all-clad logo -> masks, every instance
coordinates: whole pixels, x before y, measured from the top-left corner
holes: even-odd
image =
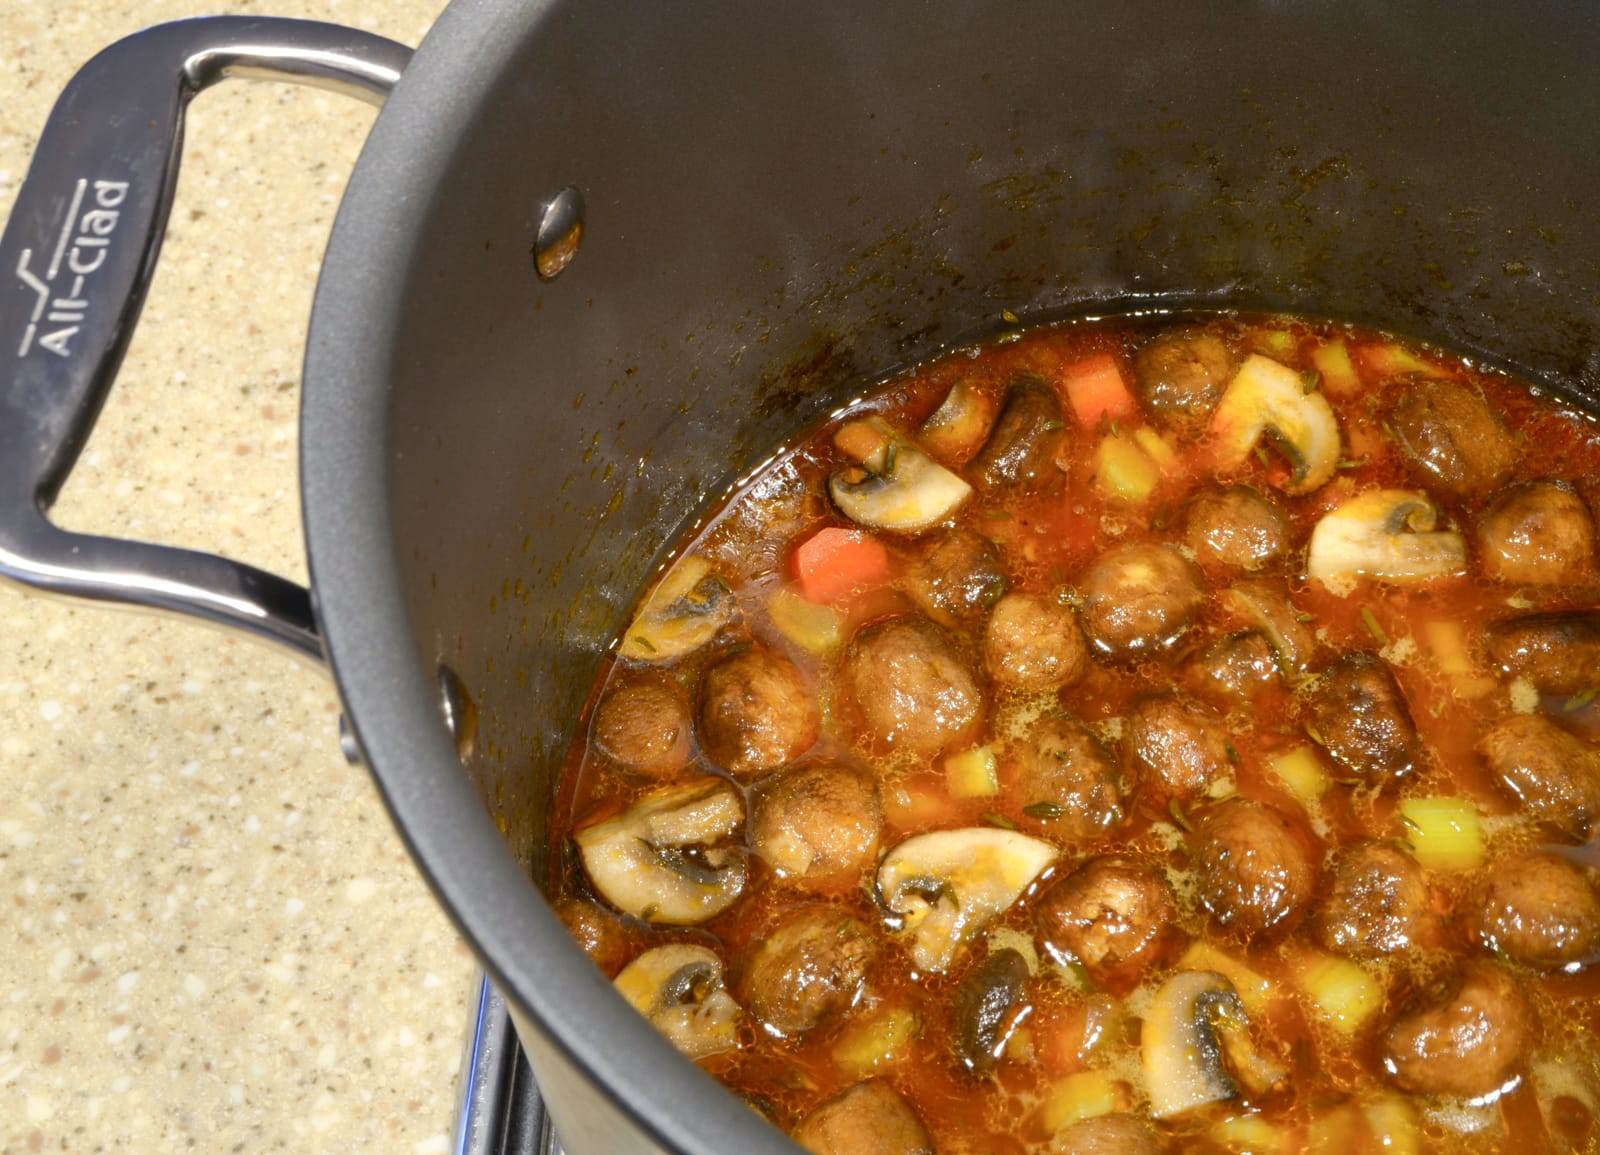
[[[64,358],[71,356],[72,342],[86,320],[89,303],[85,291],[90,280],[105,263],[111,238],[120,220],[120,208],[128,193],[128,182],[79,179],[48,265],[42,275],[32,267],[33,249],[22,250],[15,273],[37,297],[18,349],[19,358],[37,348]],[[86,209],[86,197],[92,202]]]

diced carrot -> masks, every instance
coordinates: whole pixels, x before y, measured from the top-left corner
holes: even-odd
[[[1067,366],[1062,372],[1064,386],[1074,413],[1080,425],[1086,428],[1096,428],[1102,419],[1119,420],[1133,417],[1137,412],[1137,406],[1125,383],[1115,358],[1109,354],[1099,354]]]
[[[799,546],[795,554],[795,570],[803,595],[810,601],[823,604],[833,603],[853,591],[881,583],[889,574],[889,556],[884,544],[865,532],[829,526],[821,530]]]

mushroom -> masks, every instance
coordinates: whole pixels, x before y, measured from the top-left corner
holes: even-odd
[[[659,663],[675,660],[707,643],[732,620],[736,610],[735,599],[726,584],[712,572],[709,562],[701,556],[684,556],[672,567],[643,602],[623,637],[619,651],[621,656],[632,660]]]
[[[747,875],[743,848],[723,848],[712,845],[734,833],[744,820],[744,807],[738,792],[726,781],[714,780],[660,790],[646,796],[623,814],[577,831],[574,836],[585,870],[597,890],[618,910],[652,924],[696,925],[726,910],[740,895]]]
[[[987,438],[997,412],[995,399],[977,390],[964,381],[958,381],[951,388],[938,408],[928,417],[919,430],[919,439],[932,454],[944,461],[955,463],[964,462],[979,450]]]
[[[1369,491],[1349,500],[1323,516],[1313,530],[1309,543],[1308,576],[1337,593],[1347,592],[1352,579],[1361,575],[1392,581],[1418,580],[1464,573],[1467,565],[1466,546],[1461,533],[1435,530],[1440,515],[1426,494],[1420,491],[1381,489]]]
[[[984,1074],[995,1068],[1008,1042],[1026,1014],[1026,987],[1031,974],[1026,958],[1014,948],[1003,948],[992,952],[962,980],[953,997],[952,1008],[956,1052],[965,1067],[975,1073]]]
[[[740,1008],[724,986],[724,965],[715,953],[701,945],[673,944],[650,949],[634,960],[614,980],[615,989],[685,1056],[695,1060],[735,1047]]]
[[[1214,1102],[1235,1098],[1240,1092],[1240,1083],[1250,1093],[1263,1094],[1283,1081],[1287,1073],[1281,1065],[1256,1047],[1250,1037],[1248,1016],[1234,986],[1223,975],[1209,971],[1181,971],[1171,976],[1157,992],[1141,1029],[1141,1060],[1151,1100],[1151,1116],[1162,1120]]]
[[[1215,410],[1210,428],[1217,441],[1217,460],[1225,468],[1233,468],[1244,462],[1262,436],[1268,433],[1292,466],[1291,478],[1282,488],[1291,493],[1308,493],[1333,478],[1340,456],[1340,430],[1329,401],[1318,391],[1307,392],[1302,376],[1291,368],[1257,353],[1244,360]]]
[[[837,472],[829,479],[829,492],[836,505],[851,521],[870,528],[914,533],[942,522],[973,493],[970,486],[957,475],[935,462],[920,448],[880,418],[874,417],[848,423],[837,432],[835,442],[843,451],[860,463],[860,467]]]
[[[1301,615],[1280,585],[1264,580],[1251,580],[1237,583],[1225,592],[1225,601],[1238,615],[1260,631],[1267,639],[1284,670],[1293,676],[1305,671],[1316,645],[1315,636],[1301,619]]]
[[[990,827],[971,827],[924,833],[903,841],[886,855],[877,873],[877,890],[883,906],[897,919],[897,928],[910,936],[910,949],[915,966],[924,971],[938,973],[946,971],[960,946],[1006,909],[1056,860],[1059,851],[1049,843],[1014,831]]]

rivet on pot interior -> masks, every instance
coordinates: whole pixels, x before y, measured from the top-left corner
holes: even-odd
[[[448,666],[441,663],[437,673],[441,714],[454,739],[458,757],[464,761],[471,756],[475,743],[477,724],[477,709],[459,676]]]
[[[582,240],[584,228],[584,202],[582,194],[576,186],[569,185],[544,204],[540,212],[532,252],[537,273],[544,280],[552,280],[565,270],[576,255]]]

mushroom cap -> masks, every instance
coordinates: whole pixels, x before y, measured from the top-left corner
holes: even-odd
[[[902,928],[910,937],[910,951],[918,969],[934,973],[946,971],[960,946],[1016,901],[1031,884],[1057,860],[1058,850],[1048,842],[1013,831],[990,827],[971,827],[930,832],[907,839],[891,850],[880,865],[877,877],[878,891],[885,907],[900,918]]]
[[[856,456],[861,468],[837,472],[828,480],[829,493],[838,509],[851,521],[870,528],[909,533],[920,531],[942,522],[972,494],[972,488],[956,474],[937,463],[919,447],[881,419],[871,418],[842,427],[837,440]]]
[[[1224,468],[1233,468],[1244,462],[1263,435],[1272,430],[1274,442],[1290,460],[1293,475],[1282,488],[1293,494],[1308,493],[1330,480],[1336,471],[1341,449],[1339,425],[1327,398],[1317,391],[1307,392],[1300,373],[1261,354],[1252,354],[1242,363],[1212,416],[1211,431],[1217,442],[1217,459]]]
[[[678,559],[641,604],[621,641],[619,653],[624,659],[666,664],[708,643],[732,620],[737,610],[735,599],[723,580],[712,572],[709,561],[693,554]]]
[[[706,947],[688,944],[670,944],[644,952],[619,973],[613,984],[620,994],[684,1055],[696,1059],[736,1047],[736,1033],[740,1010],[724,986],[724,967],[720,958]]]
[[[620,815],[577,831],[574,835],[586,873],[600,894],[618,910],[650,923],[676,925],[698,924],[726,910],[741,893],[746,879],[746,863],[742,848],[715,848],[713,844],[732,835],[744,821],[744,804],[735,788],[719,779],[654,791]]]
[[[1141,1060],[1151,1101],[1151,1116],[1162,1120],[1205,1105],[1235,1097],[1240,1092],[1236,1080],[1254,1089],[1266,1089],[1285,1078],[1284,1068],[1255,1048],[1248,1038],[1248,1015],[1230,980],[1212,971],[1179,971],[1168,978],[1157,993],[1141,1029]]]
[[[1454,531],[1435,531],[1439,512],[1425,492],[1379,488],[1362,493],[1324,515],[1314,527],[1309,543],[1307,575],[1337,593],[1346,592],[1353,578],[1364,576],[1390,581],[1421,580],[1464,573],[1468,562],[1464,536]]]

